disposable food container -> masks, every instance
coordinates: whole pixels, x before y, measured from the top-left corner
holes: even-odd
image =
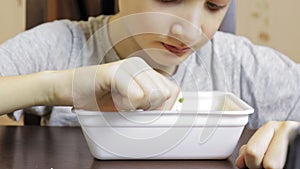
[[[253,109],[243,101],[231,93],[225,92],[183,92],[183,100],[181,111],[145,111],[123,112],[103,112],[75,110],[84,135],[91,153],[95,158],[104,160],[137,159],[227,159],[233,152],[244,128],[248,121],[248,115],[253,113]]]

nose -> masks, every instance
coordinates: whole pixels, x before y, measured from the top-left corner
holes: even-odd
[[[177,15],[176,21],[173,22],[170,28],[170,32],[171,36],[188,46],[192,46],[193,45],[199,41],[202,34],[201,21],[201,16],[200,7],[198,8],[194,8],[192,9],[188,12],[184,13],[181,15]]]

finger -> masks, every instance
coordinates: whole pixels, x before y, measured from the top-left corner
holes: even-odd
[[[145,93],[145,101],[147,101],[150,105],[149,109],[153,109],[161,105],[170,97],[171,93],[170,89],[169,84],[167,84],[163,76],[151,69],[144,72],[144,73],[137,76],[135,76],[135,79],[144,91]]]
[[[156,72],[141,59],[139,58],[130,58],[122,63],[119,69],[122,76],[121,79],[124,81],[118,82],[122,84],[118,89],[124,97],[123,103],[128,103],[132,107],[144,109],[151,109],[152,107],[156,107],[162,104],[168,97],[169,89],[165,85],[161,85],[162,81],[161,80],[162,75],[161,75]],[[135,86],[130,84],[137,84],[143,93],[143,97],[137,97],[131,94],[135,90]],[[123,80],[125,77],[129,80]],[[122,74],[125,74],[126,76],[127,71],[127,77]]]
[[[150,66],[149,67],[145,61],[141,61],[144,63],[139,65],[143,65],[143,67],[139,66],[140,69],[145,71],[145,72],[155,85],[157,88],[163,92],[165,98],[168,99],[170,98],[174,91],[174,95],[177,95],[179,90],[177,85],[169,79],[171,76],[171,75],[163,70],[152,68]],[[144,82],[142,79],[141,81],[139,80],[140,83],[144,84]],[[140,58],[136,60],[142,60]]]
[[[144,92],[140,85],[134,81],[131,75],[126,72],[120,71],[119,72],[118,71],[113,79],[111,92],[115,92],[120,94],[123,96],[131,96],[134,98],[143,98],[144,96]]]
[[[163,110],[169,110],[173,109],[174,106],[178,100],[179,95],[181,94],[180,89],[180,88],[176,82],[176,80],[171,77],[171,75],[164,71],[159,69],[155,69],[155,71],[164,76],[161,76],[162,82],[163,83],[167,86],[170,92],[169,95],[168,100],[162,105],[156,108],[156,109]]]
[[[132,104],[136,102],[131,102],[128,96],[130,96],[132,100],[142,100],[144,97],[144,92],[137,82],[135,82],[131,76],[131,75],[126,72],[122,71],[120,71],[113,79],[111,90],[112,99],[116,107],[119,111],[134,110],[136,109],[138,105],[134,104]]]
[[[165,93],[164,93],[167,99],[168,99],[173,95],[177,95],[177,91],[178,91],[177,89],[179,88],[175,83],[170,80],[165,76],[159,73],[158,73],[155,71],[158,76],[159,80],[160,79],[159,83],[161,83],[156,85],[163,86],[165,87],[161,89],[165,91]],[[165,90],[166,89],[168,90]]]
[[[133,58],[129,58],[131,59],[126,59],[121,62],[116,69],[117,69],[115,72],[112,80],[113,80],[112,84],[115,84],[111,87],[123,96],[129,96],[127,95],[137,94],[138,99],[139,97],[143,98],[144,92],[140,85],[134,81],[134,74],[140,71],[143,71],[143,69],[149,67],[147,64],[142,61],[139,61],[142,59]],[[128,90],[130,89],[136,89],[134,90]],[[131,92],[133,93],[128,93]]]
[[[167,78],[171,76],[171,75],[164,71],[159,69],[152,69],[149,65],[148,68],[144,65],[145,66],[144,70],[146,70],[145,73],[151,80],[153,84],[151,84],[150,88],[143,90],[146,91],[154,92],[150,90],[155,90],[153,91],[158,93],[150,93],[151,97],[148,96],[148,99],[151,105],[148,109],[160,109],[167,110],[171,109],[173,105],[176,100],[177,96],[179,93],[179,87],[174,82]],[[139,79],[139,77],[135,75],[137,83],[139,83],[142,88],[145,83],[145,79]],[[161,92],[160,94],[164,95],[163,96],[159,95],[159,92]],[[156,87],[153,89],[151,89],[151,87]],[[152,102],[156,102],[158,104],[156,104]],[[145,76],[141,76],[142,78]],[[150,84],[151,82],[147,83]],[[163,98],[158,98],[161,97]]]
[[[182,109],[182,104],[183,103],[179,102],[179,100],[182,96],[182,95],[179,91],[179,89],[178,89],[176,90],[175,91],[177,92],[173,92],[175,93],[173,94],[172,95],[164,104],[157,108],[159,110],[166,110],[181,111]],[[178,92],[177,91],[178,90]]]
[[[282,122],[280,126],[276,131],[264,157],[263,162],[263,167],[266,168],[283,168],[285,163],[288,146],[289,138],[289,134],[297,128],[299,124],[298,122]]]
[[[161,110],[171,110],[173,108],[174,104],[176,104],[178,96],[180,95],[180,89],[175,83],[168,79],[164,77],[161,77],[162,84],[163,83],[166,87],[168,89],[164,91],[168,93],[165,93],[166,101],[158,107],[154,108],[156,109]]]
[[[159,77],[155,77],[153,74],[153,71],[148,70],[138,75],[134,75],[134,79],[136,83],[140,86],[144,93],[144,98],[141,100],[134,100],[131,98],[129,99],[137,103],[139,108],[146,109],[152,109],[164,103],[168,96],[167,97],[166,91],[169,92],[165,85],[161,83],[163,82],[162,81]]]
[[[274,134],[274,131],[276,127],[277,123],[275,122],[268,122],[268,123],[261,127],[251,138],[247,144],[245,151],[245,162],[247,167],[252,168],[261,168],[261,167],[265,152],[266,152]]]
[[[245,153],[246,145],[244,145],[240,148],[239,153],[239,155],[236,160],[235,163],[238,168],[245,168],[246,166],[245,162],[245,158],[243,157],[245,157]]]
[[[155,71],[149,66],[140,58],[131,58],[125,60],[121,65],[119,69],[120,73],[118,74],[120,78],[115,79],[122,79],[121,86],[117,89],[124,97],[124,103],[128,103],[132,107],[144,109],[155,109],[160,106],[168,100],[172,95],[177,95],[178,87],[172,82],[168,79],[162,75]],[[143,98],[135,97],[137,95],[132,95],[129,91],[135,90],[135,87],[127,87],[127,90],[125,85],[134,86],[130,84],[137,84],[143,92]],[[124,76],[124,70],[129,75]],[[174,99],[171,99],[172,103],[174,103]],[[130,80],[122,80],[126,78]],[[125,99],[127,95],[127,100]],[[173,90],[175,93],[173,94]],[[167,106],[170,107],[172,106]]]
[[[114,92],[113,94],[112,92],[113,104],[114,104],[116,109],[119,111],[117,112],[128,111],[132,111],[136,110],[136,107],[130,103],[130,102],[127,97],[125,97],[116,92]]]

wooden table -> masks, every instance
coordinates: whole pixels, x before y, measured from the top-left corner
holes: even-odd
[[[22,127],[0,127],[0,169],[58,169],[111,169],[158,169],[162,168],[183,169],[230,169],[235,168],[234,161],[237,155],[238,147],[245,143],[253,132],[246,130],[243,135],[236,150],[228,160],[192,160],[154,161],[102,161],[94,159],[90,153],[80,128],[78,127],[50,127],[28,126]]]

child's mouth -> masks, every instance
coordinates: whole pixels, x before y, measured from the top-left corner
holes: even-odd
[[[169,51],[174,54],[178,56],[181,56],[189,52],[190,52],[191,48],[187,47],[184,47],[182,48],[167,44],[162,42],[162,45]]]

